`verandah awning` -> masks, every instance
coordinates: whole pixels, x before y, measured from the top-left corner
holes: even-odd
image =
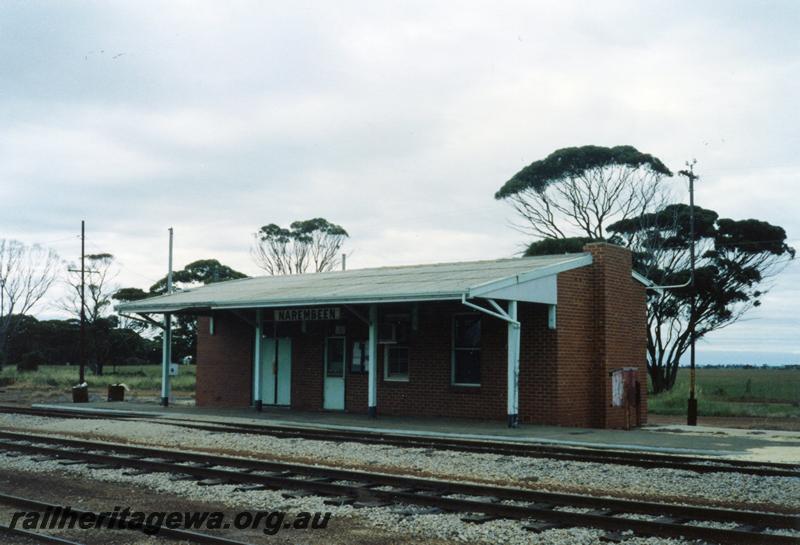
[[[117,311],[129,313],[156,313],[198,310],[235,309],[320,305],[435,301],[479,297],[556,304],[556,277],[558,273],[592,264],[592,256],[588,253],[556,255],[494,260],[375,268],[296,275],[256,277],[217,283],[117,305]]]

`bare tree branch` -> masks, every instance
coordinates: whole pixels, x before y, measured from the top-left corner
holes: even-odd
[[[334,269],[339,264],[341,247],[349,236],[343,228],[329,222],[322,217],[309,220],[293,222],[288,230],[272,223],[264,226],[255,234],[251,254],[257,265],[269,275],[279,275],[302,274],[311,271],[322,272]]]
[[[28,314],[39,304],[58,278],[61,261],[55,251],[37,245],[29,246],[15,240],[0,239],[0,369],[6,362],[6,345],[14,327],[13,316]]]

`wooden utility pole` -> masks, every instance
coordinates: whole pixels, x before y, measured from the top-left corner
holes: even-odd
[[[692,426],[697,425],[696,373],[695,360],[695,324],[696,300],[695,269],[695,243],[694,220],[694,181],[700,178],[693,171],[696,160],[687,163],[688,169],[679,171],[679,175],[685,176],[689,182],[690,212],[690,293],[691,300],[689,321],[690,325],[690,383],[687,413],[687,425]]]
[[[85,313],[85,220],[81,220],[81,267],[80,271],[81,275],[80,297],[81,301],[80,322],[80,350],[79,377],[79,385],[83,385],[85,381],[85,368],[86,360],[85,337],[85,324],[86,320]]]

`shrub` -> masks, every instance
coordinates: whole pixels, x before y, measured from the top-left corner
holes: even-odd
[[[38,351],[32,351],[24,354],[17,364],[17,372],[28,372],[37,371],[40,365],[44,365],[46,363],[44,355]]]
[[[141,365],[145,365],[148,363],[145,359],[135,356],[131,356],[123,359],[123,365],[130,366],[136,365],[140,366]]]

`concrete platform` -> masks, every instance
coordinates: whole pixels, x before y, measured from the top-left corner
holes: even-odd
[[[403,417],[383,416],[373,419],[361,414],[334,412],[304,412],[278,408],[266,408],[260,413],[252,409],[211,409],[177,405],[165,408],[153,403],[131,402],[97,402],[84,404],[34,404],[33,407],[76,411],[122,413],[185,419],[189,420],[198,419],[231,423],[241,423],[331,429],[341,429],[414,435],[426,435],[480,440],[526,442],[544,444],[671,453],[764,461],[800,463],[800,432],[681,426],[648,426],[631,431],[617,430],[573,428],[550,426],[522,425],[516,429],[508,429],[503,422],[442,418]]]

